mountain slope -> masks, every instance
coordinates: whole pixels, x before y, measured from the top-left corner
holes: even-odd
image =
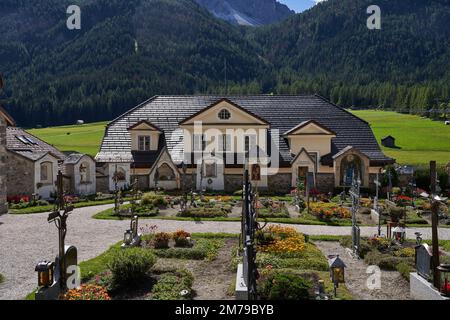
[[[275,0],[196,0],[198,3],[206,8],[217,17],[235,24],[239,25],[254,26],[265,25],[280,21],[296,13],[284,5]]]
[[[107,119],[117,115],[154,94],[168,93],[192,93],[212,87],[224,86],[224,65],[226,60],[228,81],[246,81],[254,78],[260,62],[250,44],[246,42],[236,28],[215,18],[192,0],[144,0],[122,1],[116,0],[82,1],[80,5],[82,12],[82,30],[70,32],[65,26],[65,9],[70,1],[38,0],[44,4],[37,13],[30,1],[2,3],[0,7],[0,21],[29,21],[29,27],[17,32],[3,23],[0,32],[0,69],[6,78],[5,92],[8,108],[21,125],[36,125],[63,124],[76,119],[85,119],[90,121]],[[32,31],[38,27],[38,34]]]
[[[366,12],[367,7],[373,3],[371,0],[328,0],[301,14],[291,17],[279,24],[249,31],[249,38],[254,39],[258,42],[263,56],[273,67],[273,73],[277,78],[277,82],[271,84],[276,92],[295,92],[314,88],[334,101],[346,105],[381,105],[387,107],[418,111],[431,108],[436,98],[449,102],[450,58],[450,29],[447,24],[450,19],[450,2],[446,0],[408,0],[381,0],[376,3],[381,7],[382,30],[369,30],[365,24],[369,16]]]

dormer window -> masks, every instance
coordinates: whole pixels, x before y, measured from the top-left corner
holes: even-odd
[[[231,117],[231,113],[226,109],[222,109],[219,113],[218,115],[219,119],[224,120],[229,120]]]
[[[139,151],[150,151],[150,136],[139,136],[138,139],[138,145]]]

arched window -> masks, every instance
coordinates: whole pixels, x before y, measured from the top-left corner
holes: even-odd
[[[40,166],[40,177],[41,183],[52,183],[53,179],[53,163],[51,162],[42,162]]]
[[[166,163],[164,163],[158,168],[159,172],[159,180],[164,181],[171,181],[175,180],[175,173],[173,169]]]
[[[218,119],[225,120],[229,120],[231,117],[231,113],[226,109],[222,109],[219,113],[218,117],[220,118]]]
[[[80,178],[80,183],[86,183],[90,182],[90,167],[89,163],[86,162],[82,162],[79,168]]]
[[[340,174],[341,178],[341,185],[351,185],[354,178],[357,179],[362,179],[363,175],[362,169],[363,170],[361,158],[355,155],[351,154],[343,159],[341,163],[341,170]]]

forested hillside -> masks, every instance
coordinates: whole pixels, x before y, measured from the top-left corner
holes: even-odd
[[[377,0],[382,12],[382,30],[368,30],[366,26],[367,8],[373,2],[369,0],[328,0],[301,14],[295,15],[280,23],[265,27],[251,28],[237,27],[216,18],[194,0],[2,0],[0,4],[0,71],[5,77],[5,87],[0,98],[21,126],[68,124],[80,119],[87,121],[108,120],[155,94],[225,93],[227,86],[229,93],[319,93],[344,106],[379,107],[420,113],[434,107],[444,108],[450,100],[450,2],[446,0]],[[66,7],[74,2],[80,5],[82,12],[82,30],[71,31],[66,28]]]
[[[366,8],[374,2],[370,0],[329,0],[319,4],[310,10],[271,27],[256,29],[249,35],[258,42],[264,56],[272,65],[272,73],[267,75],[267,79],[274,79],[271,85],[277,93],[292,93],[308,91],[317,91],[339,104],[347,106],[381,106],[418,112],[430,108],[437,103],[436,99],[449,102],[450,96],[450,29],[448,25],[450,18],[450,0],[410,0],[406,1],[382,0],[375,2],[381,9],[382,30],[368,30]]]
[[[69,31],[66,27],[66,7],[73,1],[47,0],[17,2],[9,0],[0,4],[0,69],[6,80],[5,92],[7,108],[21,125],[49,125],[71,123],[77,119],[92,121],[110,119],[155,94],[175,94],[192,93],[225,86],[225,60],[228,80],[243,82],[256,78],[260,62],[253,49],[235,27],[214,17],[192,0],[134,0],[130,1],[114,0],[79,1],[82,12],[82,28],[78,31]]]

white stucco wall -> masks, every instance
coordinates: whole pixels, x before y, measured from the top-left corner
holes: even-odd
[[[72,177],[74,181],[74,188],[76,193],[80,195],[90,195],[96,193],[96,173],[95,175],[96,166],[95,161],[91,158],[86,155],[81,158],[79,162],[74,165],[74,176]],[[86,163],[89,165],[88,180],[87,182],[81,182],[80,166],[84,163]]]
[[[36,182],[34,187],[37,194],[44,199],[51,199],[51,193],[55,192],[56,188],[56,182],[58,171],[58,160],[50,154],[48,154],[42,158],[34,163],[35,167],[34,173],[35,177],[34,181]],[[51,182],[42,184],[38,189],[38,184],[42,183],[41,180],[41,164],[45,162],[52,162],[52,176]]]
[[[201,160],[197,166],[197,180],[196,178],[197,189],[200,190],[206,189],[207,190],[224,190],[225,186],[224,177],[224,166],[223,161],[219,158],[205,158],[204,160],[205,164],[211,162],[216,162],[216,177],[205,177],[201,178]],[[205,175],[205,168],[204,166],[203,171]]]
[[[117,165],[117,169],[121,168],[124,170],[125,174],[125,180],[123,181],[119,181],[118,184],[118,188],[120,189],[130,185],[130,174],[131,170],[130,167],[130,163],[109,163],[108,166],[109,186],[109,190],[114,192],[115,188],[115,183],[113,180],[114,174],[116,169],[116,165]]]

